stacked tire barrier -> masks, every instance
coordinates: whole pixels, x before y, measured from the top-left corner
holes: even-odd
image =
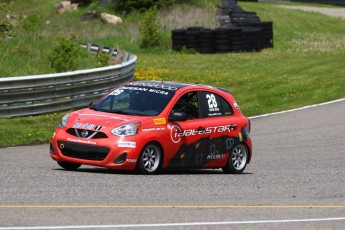
[[[258,34],[257,41],[258,45],[257,43],[254,47],[256,51],[258,47],[267,48],[273,48],[273,22],[269,21],[261,21],[259,17],[257,16],[256,12],[236,11],[230,11],[230,18],[231,26],[236,26],[234,27],[241,28],[244,32],[244,34],[249,33],[253,34],[254,33]],[[252,39],[252,43],[254,42]],[[239,10],[238,8],[235,9]]]
[[[237,4],[235,0],[223,0],[220,7],[219,16],[220,27],[215,29],[211,29],[199,27],[190,27],[186,29],[176,29],[172,30],[172,49],[176,51],[181,51],[184,47],[188,50],[194,50],[200,53],[217,53],[240,52],[258,52],[265,48],[273,48],[273,23],[269,21],[261,21],[255,12],[247,12],[241,9]]]
[[[199,33],[198,40],[199,47],[198,52],[207,54],[208,53],[214,53],[216,48],[216,47],[213,41],[215,40],[215,31],[210,29],[201,29]]]
[[[186,30],[184,29],[174,29],[176,30],[172,30],[172,49],[175,50],[179,51],[182,50],[183,47],[186,46],[186,38],[187,38],[186,34]]]

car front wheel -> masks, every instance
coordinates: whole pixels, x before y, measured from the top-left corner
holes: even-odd
[[[223,168],[222,168],[225,173],[238,174],[242,173],[246,167],[248,158],[248,150],[246,146],[244,144],[240,143],[233,148],[230,154],[229,158],[225,167]]]
[[[146,174],[154,174],[158,172],[161,166],[161,162],[162,154],[161,148],[156,144],[154,143],[150,143],[144,148],[140,155],[138,168],[141,173]]]
[[[77,169],[82,165],[80,164],[72,163],[68,162],[58,161],[57,163],[63,168],[67,170],[71,170],[72,171]]]

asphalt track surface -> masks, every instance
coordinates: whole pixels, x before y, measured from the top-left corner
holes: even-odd
[[[227,175],[217,170],[168,171],[154,176],[139,175],[134,173],[113,171],[100,168],[83,166],[76,172],[63,170],[49,157],[48,144],[0,149],[0,230],[7,229],[345,229],[345,100],[295,111],[251,119],[254,150],[253,160],[242,175]]]

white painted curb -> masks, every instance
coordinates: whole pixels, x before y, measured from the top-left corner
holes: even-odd
[[[298,108],[294,109],[288,110],[277,112],[266,114],[260,115],[249,117],[249,119],[254,119],[259,118],[266,117],[274,115],[283,114],[285,113],[297,111],[311,108],[321,106],[335,103],[345,101],[345,98],[341,98],[343,99],[339,99],[332,101],[326,102],[318,104],[311,105]]]

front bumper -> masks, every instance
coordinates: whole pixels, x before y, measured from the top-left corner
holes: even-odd
[[[139,158],[141,147],[130,137],[124,141],[120,137],[115,137],[103,139],[87,139],[71,137],[62,132],[64,130],[59,130],[54,136],[54,137],[50,142],[50,155],[53,160],[88,165],[104,167],[113,169],[130,170],[135,170],[137,159]],[[123,145],[123,143],[135,143],[135,145]]]

